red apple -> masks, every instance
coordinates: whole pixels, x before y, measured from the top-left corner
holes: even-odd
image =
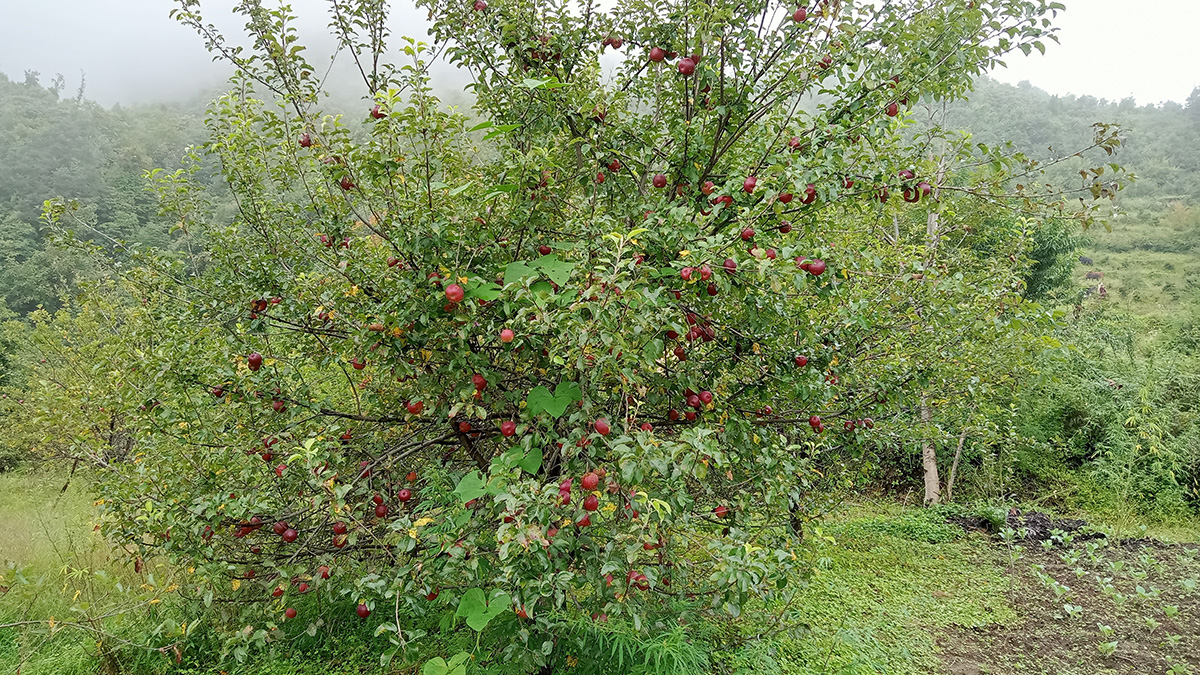
[[[292,528],[289,528],[283,532],[281,536],[283,540],[288,543],[294,542],[298,537],[298,531]]]
[[[330,569],[327,565],[323,565],[318,568],[318,575],[323,579],[328,579],[330,575]]]
[[[815,276],[820,276],[826,269],[826,263],[820,259],[815,259],[809,263],[808,268],[809,273]]]
[[[375,105],[370,112],[370,115],[372,118],[377,120],[386,117],[386,113],[384,113],[380,105]]]
[[[307,133],[303,133],[300,137],[299,142],[300,147],[309,148],[312,144],[311,136]]]
[[[659,62],[663,61],[666,56],[666,51],[658,47],[652,47],[649,52],[649,59],[654,62]]]
[[[667,177],[663,174],[659,173],[654,176],[652,180],[653,186],[657,188],[665,188],[668,181]]]
[[[353,189],[355,185],[348,175],[342,177],[339,184],[342,189],[346,191]]]
[[[748,228],[743,229],[740,236],[743,241],[749,241],[755,236],[755,232],[752,228],[746,227]]]
[[[695,72],[696,62],[693,57],[687,57],[680,60],[677,65],[677,69],[680,74],[684,76],[690,76]]]
[[[801,23],[805,21],[807,17],[807,13],[806,8],[802,7],[798,7],[792,15],[792,20],[796,23]]]
[[[723,518],[727,516],[730,511],[728,507],[724,505],[719,505],[713,509],[714,515],[719,518]]]
[[[256,371],[260,369],[263,363],[263,357],[260,353],[256,352],[248,355],[247,362],[248,366],[251,371]]]
[[[411,490],[405,488],[400,490],[397,494],[397,499],[402,502],[406,502],[412,499],[413,494]]]
[[[599,500],[597,496],[593,495],[588,495],[584,500],[582,505],[585,511],[594,512],[599,508]]]
[[[778,199],[781,203],[786,204],[790,203],[794,196],[792,193],[781,193],[778,197]]]
[[[543,255],[548,255],[552,252],[552,248],[547,245],[543,244],[538,247],[539,254]]]
[[[712,194],[716,190],[715,184],[711,181],[705,181],[701,188],[702,193],[707,196]]]
[[[756,186],[757,182],[757,178],[754,176],[750,176],[745,179],[743,185],[743,190],[748,193],[752,193]]]
[[[348,527],[346,523],[342,521],[337,521],[339,522],[335,522],[332,528],[334,533],[338,535],[342,535],[347,533]]]
[[[461,303],[465,296],[465,291],[459,284],[449,284],[444,291],[446,299],[453,303]]]
[[[808,358],[803,355],[797,355],[794,360],[796,367],[805,367],[808,363]]]
[[[423,409],[423,401],[410,401],[406,406],[408,412],[413,415],[420,415]]]
[[[899,112],[899,105],[895,102],[891,102],[887,107],[886,112],[887,116],[892,117],[898,116]]]
[[[510,437],[515,434],[517,426],[516,422],[509,420],[507,420],[501,423],[500,428],[501,434],[506,437]]]
[[[603,436],[608,436],[611,430],[608,420],[601,418],[595,421],[594,426],[596,432]]]
[[[593,472],[589,472],[582,477],[581,482],[581,487],[586,491],[591,491],[597,489],[599,482],[599,476]]]
[[[294,619],[297,615],[297,611],[293,608],[288,607],[285,611],[284,614],[287,619]]]
[[[356,609],[356,614],[361,618],[367,618],[370,614],[370,610],[368,606],[364,603],[360,603]],[[478,0],[477,3],[482,2],[482,0]]]

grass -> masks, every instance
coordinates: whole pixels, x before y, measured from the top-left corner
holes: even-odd
[[[1098,228],[1089,233],[1087,246],[1080,254],[1095,260],[1092,267],[1077,265],[1076,278],[1084,288],[1097,283],[1084,278],[1089,271],[1104,272],[1103,283],[1109,292],[1106,300],[1135,315],[1167,321],[1171,321],[1182,307],[1195,305],[1200,295],[1200,257],[1196,252],[1200,245],[1200,209],[1177,207],[1160,218],[1126,217],[1112,223],[1110,232]]]
[[[950,625],[986,625],[1015,618],[1004,602],[1005,584],[997,552],[981,537],[966,535],[931,514],[882,502],[852,504],[825,530],[825,537],[811,542],[809,552],[815,572],[810,584],[797,601],[798,615],[809,628],[802,637],[786,636],[721,656],[721,660],[739,672],[802,675],[821,673],[880,673],[900,675],[935,672],[934,631]],[[113,586],[90,582],[97,572],[105,571],[115,579],[141,582],[141,578],[113,561],[106,544],[93,530],[94,510],[83,481],[74,482],[62,493],[65,475],[34,472],[0,475],[0,520],[17,525],[3,530],[0,549],[32,582],[0,605],[0,623],[28,619],[76,619],[81,598],[74,597],[80,588],[94,606],[134,607],[145,602],[146,593],[118,593]],[[366,634],[348,630],[308,644],[282,645],[255,655],[245,664],[214,663],[210,650],[189,650],[179,666],[170,655],[128,648],[118,652],[122,672],[198,674],[223,671],[231,675],[329,675],[395,672],[379,667],[378,654],[386,645]],[[106,666],[92,634],[60,629],[52,634],[44,624],[27,629],[0,629],[0,673],[20,671],[24,675],[105,672]],[[150,630],[142,610],[105,627],[136,641]],[[71,574],[69,569],[84,569],[86,574]]]
[[[1004,673],[1017,666],[1038,673],[1019,645],[1063,646],[1053,656],[1063,672],[1085,673],[1087,668],[1118,664],[1121,657],[1092,656],[1097,640],[1094,623],[1054,618],[1062,603],[1030,565],[1041,564],[1060,581],[1074,586],[1071,568],[1058,561],[1058,549],[1048,553],[1031,544],[1009,578],[1009,553],[987,537],[944,522],[946,511],[918,509],[883,500],[847,503],[804,548],[813,576],[792,607],[803,628],[708,656],[717,672],[762,675],[920,675],[940,673]],[[154,627],[145,610],[150,593],[128,582],[142,578],[114,562],[105,543],[93,530],[94,509],[81,481],[60,492],[66,478],[58,474],[0,474],[0,519],[16,525],[0,534],[5,558],[21,566],[32,583],[0,597],[0,624],[28,618],[72,620],[113,607],[133,610],[104,623],[105,629],[134,641],[146,640]],[[177,664],[172,654],[119,646],[77,630],[48,631],[45,623],[29,627],[0,629],[0,672],[26,675],[123,672],[138,675],[361,675],[417,672],[413,667],[381,666],[378,658],[387,643],[358,624],[332,624],[312,638],[300,637],[257,651],[243,664],[217,660],[218,641],[201,633],[192,638]],[[1106,600],[1093,591],[1082,604],[1125,636],[1125,657],[1156,666],[1185,659],[1197,623],[1190,615],[1165,622],[1184,642],[1159,648],[1137,624],[1146,612],[1110,612]],[[1173,568],[1165,553],[1151,580],[1164,590],[1197,573],[1195,558]],[[1192,539],[1195,531],[1182,526],[1148,531],[1176,539]],[[458,651],[456,636],[441,636],[428,646],[433,651]],[[124,581],[124,591],[96,580],[97,574]],[[744,633],[771,633],[771,627],[741,624]],[[1108,557],[1123,556],[1137,570],[1135,555],[1114,550]],[[1191,612],[1192,596],[1170,601]],[[1135,593],[1136,583],[1117,584],[1126,595]],[[500,672],[504,663],[475,672]],[[1099,562],[1089,573],[1099,580]]]
[[[826,529],[833,539],[816,545],[816,574],[801,600],[803,617],[812,629],[785,673],[800,675],[824,673],[904,675],[937,672],[939,667],[934,636],[939,630],[953,625],[972,627],[1007,623],[1017,619],[1004,598],[1008,588],[1004,578],[1001,555],[981,535],[967,535],[960,529],[944,524],[937,512],[899,509],[890,504],[855,504],[850,515]]]

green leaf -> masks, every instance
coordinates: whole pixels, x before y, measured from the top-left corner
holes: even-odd
[[[535,387],[527,396],[527,407],[535,415],[546,412],[556,419],[562,416],[571,403],[582,400],[582,392],[579,385],[574,382],[562,382],[557,385],[553,394],[544,386]]]
[[[502,295],[500,287],[493,283],[489,283],[474,287],[466,293],[466,297],[471,298],[477,298],[486,301],[492,301],[498,299]]]
[[[575,268],[575,264],[562,261],[551,254],[542,257],[532,262],[531,265],[541,271],[552,280],[555,284],[562,285],[566,284],[569,279],[571,271]]]
[[[456,614],[461,617],[465,617],[469,627],[478,632],[482,631],[491,620],[510,606],[512,602],[510,596],[504,591],[495,591],[490,602],[487,601],[484,591],[478,588],[472,588],[465,592],[460,601]]]
[[[505,267],[504,282],[505,286],[515,283],[519,283],[525,279],[535,276],[538,272],[524,263],[519,261],[510,263]]]
[[[660,339],[652,339],[645,345],[642,350],[645,360],[652,362],[662,356],[665,348],[664,342]]]
[[[539,448],[535,447],[528,452],[522,459],[516,461],[515,465],[531,474],[536,474],[542,465],[543,459],[543,451]]]
[[[470,501],[486,494],[486,482],[478,471],[473,471],[463,477],[453,492],[464,504]]]
[[[489,140],[501,134],[520,128],[523,125],[517,124],[508,124],[506,125],[500,125],[494,128],[496,129],[484,136],[484,140]]]

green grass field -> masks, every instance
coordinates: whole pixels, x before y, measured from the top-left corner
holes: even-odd
[[[904,507],[891,502],[847,502],[804,547],[813,577],[794,605],[805,627],[726,653],[715,653],[728,673],[796,675],[905,675],[1001,672],[1022,658],[1015,644],[1056,630],[1071,638],[1055,657],[1065,672],[1087,673],[1095,665],[1092,651],[1094,626],[1083,621],[1056,623],[1051,610],[1056,601],[1032,574],[1026,558],[1013,565],[1006,549],[987,536],[946,523],[944,511]],[[215,653],[185,646],[180,665],[171,654],[139,649],[60,624],[114,611],[120,614],[97,622],[105,631],[137,641],[151,633],[146,611],[154,597],[169,603],[169,596],[146,589],[154,584],[151,574],[139,575],[116,561],[94,529],[94,508],[81,477],[63,493],[64,475],[32,472],[0,475],[0,519],[15,526],[4,530],[0,542],[6,563],[4,584],[13,588],[0,602],[0,624],[39,619],[32,625],[0,629],[0,673],[61,675],[104,672],[254,675],[328,675],[417,672],[380,666],[378,656],[383,646],[365,630],[343,631],[308,644],[280,644],[240,664],[218,660]],[[1199,623],[1193,620],[1179,631],[1178,649],[1154,651],[1147,664],[1179,659]],[[1198,565],[1174,567],[1158,562],[1159,576],[1182,579]],[[22,568],[27,585],[13,585],[13,566]],[[1133,632],[1141,614],[1125,617]],[[1051,556],[1033,547],[1023,556]],[[49,630],[46,617],[56,617],[57,630]],[[742,624],[743,632],[769,628]],[[966,662],[975,670],[954,670]],[[477,672],[507,672],[488,667]],[[1025,672],[1046,672],[1026,665]]]
[[[1089,271],[1103,272],[1102,282],[1108,291],[1106,300],[1138,316],[1169,321],[1175,319],[1182,311],[1189,312],[1200,303],[1200,209],[1177,206],[1160,217],[1142,215],[1121,217],[1112,222],[1110,232],[1098,227],[1088,233],[1086,246],[1080,255],[1094,259],[1094,266],[1077,265],[1076,278],[1083,287],[1095,286],[1098,282],[1084,278]]]

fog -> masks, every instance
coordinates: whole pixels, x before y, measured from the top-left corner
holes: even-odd
[[[82,82],[85,86],[85,97],[106,105],[185,100],[208,95],[222,87],[232,71],[227,62],[213,60],[200,36],[168,15],[177,5],[171,0],[47,0],[40,2],[0,0],[0,70],[16,81],[24,78],[25,71],[39,71],[42,84],[49,84],[56,74],[64,75],[64,94],[74,95]],[[328,30],[328,3],[324,0],[293,0],[290,4],[297,16],[296,29],[308,50],[307,59],[322,72],[328,66],[336,45]],[[206,21],[214,24],[234,43],[242,34],[243,17],[232,12],[237,0],[205,0],[202,5]],[[394,45],[401,35],[427,39],[427,24],[411,2],[394,3],[389,23]],[[343,52],[334,62],[328,88],[335,94],[361,91],[359,76],[350,58]],[[435,69],[441,89],[461,89],[468,79],[446,63]]]
[[[0,0],[0,71],[19,81],[27,70],[38,71],[44,84],[56,74],[64,75],[66,95],[73,95],[86,78],[85,96],[106,105],[184,100],[213,93],[230,74],[227,64],[213,62],[197,35],[168,16],[175,3],[170,0]],[[1012,56],[1009,69],[994,73],[998,80],[1014,83],[1024,79],[1051,93],[1085,95],[1115,100],[1132,96],[1140,103],[1183,102],[1200,82],[1200,59],[1193,54],[1191,32],[1200,21],[1200,4],[1193,0],[1143,0],[1135,5],[1124,0],[1068,0],[1068,11],[1058,17],[1063,45],[1049,44],[1047,55]],[[326,29],[328,17],[325,0],[293,0],[291,4],[299,18],[297,26],[314,65],[326,63],[334,48]],[[426,36],[425,20],[410,1],[393,3],[392,35]],[[207,18],[231,36],[240,35],[241,18],[231,13],[236,0],[205,0]],[[336,62],[330,87],[336,92],[342,82],[347,92],[356,76],[344,55]],[[440,94],[461,88],[466,79],[444,64],[436,73]]]

